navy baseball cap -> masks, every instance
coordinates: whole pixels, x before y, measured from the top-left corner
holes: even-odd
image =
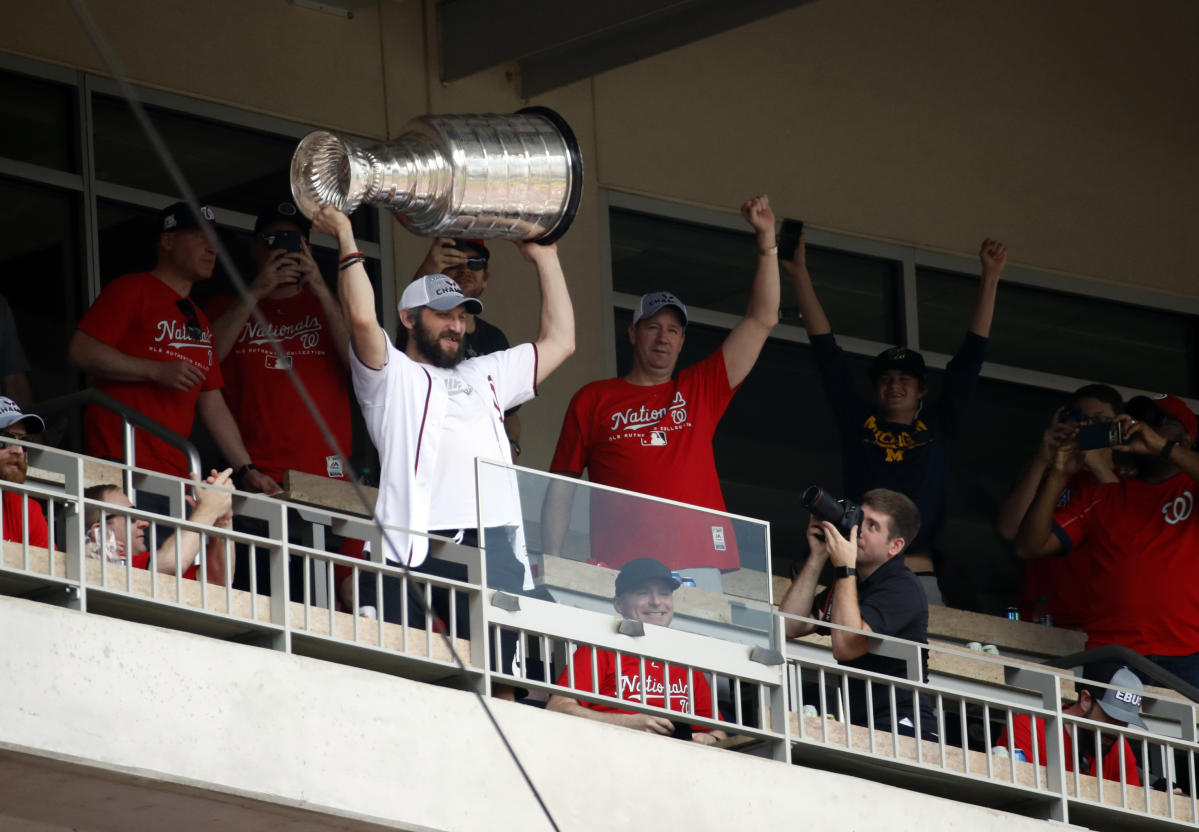
[[[309,235],[312,223],[291,201],[283,201],[266,206],[258,215],[253,230],[256,236],[266,227],[275,222],[285,222],[296,226],[306,239]]]
[[[160,232],[174,232],[199,227],[201,223],[187,202],[180,201],[169,205],[160,212],[160,219],[159,228]],[[206,205],[199,205],[199,211],[200,215],[206,223],[215,223],[215,216],[211,208]]]
[[[670,584],[672,592],[682,584],[673,577],[670,569],[663,563],[653,558],[647,557],[642,557],[627,562],[621,568],[615,582],[615,594],[620,595],[632,590],[649,580],[656,579],[664,580]]]
[[[892,370],[897,370],[908,374],[920,380],[924,380],[925,372],[925,361],[919,352],[903,347],[892,347],[878,354],[874,360],[870,373],[871,378],[876,378],[883,373]]]

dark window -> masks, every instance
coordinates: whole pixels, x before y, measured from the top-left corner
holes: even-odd
[[[688,306],[743,316],[746,309],[757,259],[753,232],[701,225],[614,207],[610,213],[614,291],[637,295],[662,289],[676,293]],[[808,265],[822,302],[837,331],[860,338],[889,343],[899,342],[899,282],[902,265],[896,261],[808,246]],[[782,318],[784,325],[801,326],[793,285],[786,272],[782,272]]]
[[[995,321],[987,356],[987,361],[1088,380],[1190,396],[1199,393],[1196,374],[1196,318],[1188,315],[1073,294],[1002,282],[998,291]],[[963,322],[968,319],[977,297],[978,277],[927,268],[917,268],[917,284],[921,348],[952,354],[960,342]]]
[[[150,118],[182,172],[201,202],[254,215],[264,206],[290,197],[290,162],[298,139],[219,122],[159,107],[147,107]],[[178,191],[129,106],[121,99],[104,95],[93,96],[94,137],[97,179],[160,194],[176,195]],[[352,217],[356,238],[377,242],[378,230],[375,211],[359,210]]]
[[[74,173],[79,171],[77,112],[75,87],[17,74],[0,72],[0,122],[5,126],[0,132],[0,156],[20,161]]]
[[[81,236],[81,200],[77,193],[8,179],[0,178],[0,223],[6,231],[0,237],[0,274],[4,276],[1,288],[13,311],[19,337],[31,366],[30,380],[37,400],[63,395],[77,388],[77,374],[67,367],[66,348],[82,310],[82,273],[79,243]]]

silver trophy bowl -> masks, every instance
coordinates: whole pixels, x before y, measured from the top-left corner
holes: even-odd
[[[458,238],[506,238],[551,243],[564,234],[577,212],[583,185],[582,157],[572,130],[557,113],[545,107],[530,107],[511,115],[426,115],[413,120],[396,140],[384,143],[366,142],[325,131],[314,132],[301,139],[291,163],[291,188],[296,204],[310,219],[323,205],[332,205],[349,214],[365,203],[388,208],[406,228],[419,235]]]

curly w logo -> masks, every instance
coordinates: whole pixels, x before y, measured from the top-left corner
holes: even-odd
[[[1174,525],[1187,520],[1191,515],[1193,508],[1193,497],[1191,491],[1184,491],[1180,496],[1164,505],[1161,509],[1166,523]]]

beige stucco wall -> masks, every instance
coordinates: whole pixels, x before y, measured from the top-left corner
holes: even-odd
[[[752,193],[769,192],[779,213],[800,217],[817,227],[968,255],[985,234],[1004,238],[1016,264],[1193,297],[1199,296],[1193,266],[1199,251],[1192,229],[1199,218],[1199,117],[1193,104],[1199,80],[1199,5],[1190,0],[1159,0],[1141,7],[1122,0],[1008,0],[983,6],[934,0],[817,0],[782,14],[569,86],[527,103],[518,99],[510,66],[446,85],[438,80],[433,0],[385,0],[348,20],[275,0],[91,0],[90,6],[134,82],[260,112],[370,136],[394,135],[409,118],[423,112],[510,111],[531,102],[555,107],[570,120],[582,143],[588,168],[586,197],[574,228],[560,245],[578,319],[578,353],[523,414],[527,465],[546,466],[566,400],[577,386],[606,372],[605,307],[596,195],[598,185],[729,210]],[[0,50],[106,74],[64,0],[33,3],[0,0]],[[536,280],[509,244],[497,244],[486,315],[516,340],[534,336],[537,324]],[[406,280],[427,242],[397,233],[397,280]]]

